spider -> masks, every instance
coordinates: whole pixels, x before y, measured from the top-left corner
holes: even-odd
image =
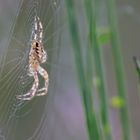
[[[34,21],[32,32],[31,39],[31,48],[29,54],[28,65],[29,63],[28,70],[28,75],[33,77],[34,78],[34,82],[30,90],[26,94],[20,95],[16,95],[17,99],[26,100],[31,100],[33,97],[38,96],[42,96],[47,94],[48,90],[49,79],[48,74],[46,70],[40,66],[40,64],[46,62],[47,58],[47,54],[44,49],[42,41],[43,37],[43,27],[41,22],[38,16],[35,16]],[[38,89],[39,85],[39,81],[38,74],[39,74],[44,78],[45,82],[44,88]]]

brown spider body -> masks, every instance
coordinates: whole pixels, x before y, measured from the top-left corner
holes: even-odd
[[[46,62],[47,58],[47,54],[44,49],[43,46],[42,40],[43,30],[42,23],[40,21],[39,17],[35,16],[34,24],[32,32],[31,40],[31,48],[29,54],[29,72],[29,76],[33,76],[34,78],[34,82],[32,86],[32,87],[29,92],[23,95],[18,95],[17,98],[19,99],[26,100],[30,100],[35,96],[42,96],[47,94],[49,81],[48,75],[47,71],[40,66],[40,64]],[[38,74],[39,74],[44,78],[45,82],[44,88],[38,89],[39,83]]]
[[[38,47],[38,43],[34,41],[33,41],[29,56],[29,63],[33,69],[37,69],[37,67],[39,64],[40,62],[41,64],[42,56],[42,49],[39,45]]]

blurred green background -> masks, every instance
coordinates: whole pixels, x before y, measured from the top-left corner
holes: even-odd
[[[133,60],[133,56],[140,58],[139,49],[140,2],[137,0],[133,1],[127,0],[114,0],[114,6],[111,2],[112,0],[84,0],[20,0],[1,0],[0,3],[0,88],[0,140],[89,140],[139,140],[140,136],[139,132],[140,128],[139,117],[140,119],[139,85],[139,81]],[[27,75],[28,55],[30,47],[30,38],[34,16],[36,11],[41,20],[44,28],[44,46],[48,55],[48,62],[42,65],[48,72],[50,79],[48,96],[40,97],[35,97],[33,100],[25,102],[18,100],[14,97],[18,94],[25,94],[31,87],[33,79]],[[122,70],[124,68],[123,75],[125,84],[121,86],[126,90],[126,98],[121,96],[116,77],[120,77],[115,72],[118,66],[116,60],[121,63]],[[113,53],[111,47],[116,38],[116,44],[120,46],[121,58],[117,58]],[[114,31],[112,24],[116,22],[118,28]],[[111,8],[117,15],[108,13]],[[43,79],[40,78],[41,87],[43,84]],[[114,17],[110,20],[107,18],[112,15]],[[120,79],[120,84],[124,81]],[[103,81],[100,79],[103,75]],[[85,79],[84,81],[80,79]]]

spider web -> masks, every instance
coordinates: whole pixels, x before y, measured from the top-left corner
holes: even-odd
[[[48,71],[50,79],[50,85],[49,89],[51,90],[52,87],[55,86],[55,82],[53,80],[53,65],[54,65],[56,69],[55,71],[58,71],[58,65],[56,65],[51,63],[58,63],[57,58],[59,54],[60,38],[60,34],[64,28],[64,24],[61,14],[63,2],[62,0],[22,0],[19,5],[17,12],[18,13],[10,34],[10,42],[8,46],[5,50],[5,54],[3,54],[0,60],[1,67],[0,72],[0,101],[1,99],[0,108],[0,140],[32,140],[47,139],[42,136],[46,133],[42,130],[46,130],[47,115],[49,110],[47,110],[47,96],[35,98],[31,101],[26,101],[18,100],[14,97],[19,94],[24,94],[28,92],[31,87],[33,83],[33,78],[28,76],[27,74],[28,60],[28,56],[30,47],[30,43],[31,31],[35,15],[37,14],[40,18],[42,22],[43,26],[44,34],[43,42],[49,58],[48,65],[44,64],[42,66]],[[43,80],[39,76],[40,82],[40,87],[44,84]]]

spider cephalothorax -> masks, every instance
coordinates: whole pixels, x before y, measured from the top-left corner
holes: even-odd
[[[44,49],[42,41],[43,37],[43,27],[41,22],[38,16],[35,16],[34,23],[32,31],[31,40],[31,48],[29,54],[29,59],[28,64],[29,62],[28,69],[29,73],[28,74],[29,76],[33,76],[34,78],[34,82],[32,86],[32,87],[28,93],[21,95],[17,95],[18,100],[19,99],[26,100],[30,100],[35,96],[39,96],[46,95],[48,90],[48,85],[49,81],[48,74],[46,70],[40,66],[40,64],[46,62],[47,58],[47,54]],[[38,90],[39,82],[38,74],[39,74],[44,78],[45,82],[45,84],[43,88],[39,89]]]

